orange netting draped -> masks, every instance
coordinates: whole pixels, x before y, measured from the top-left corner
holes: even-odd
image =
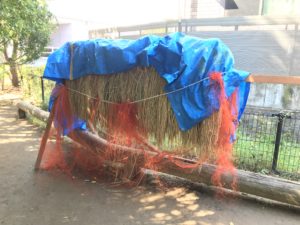
[[[143,169],[150,169],[154,171],[168,171],[168,167],[175,167],[187,173],[206,161],[200,158],[191,163],[181,159],[175,152],[169,151],[162,151],[157,148],[148,142],[149,138],[147,132],[137,118],[138,103],[133,104],[129,102],[125,102],[117,104],[112,104],[109,108],[108,118],[102,118],[107,122],[108,128],[105,135],[107,137],[103,145],[96,145],[83,139],[76,131],[72,131],[72,126],[76,117],[73,113],[68,94],[68,89],[62,85],[56,89],[56,99],[52,110],[54,110],[54,125],[44,154],[42,159],[41,168],[47,170],[58,169],[70,175],[78,171],[86,176],[93,179],[106,178],[113,183],[129,185],[136,185],[140,183],[143,177]],[[218,96],[219,102],[219,132],[214,151],[215,161],[217,168],[212,178],[213,185],[222,186],[221,178],[224,173],[230,173],[235,175],[235,168],[232,159],[233,140],[237,126],[237,90],[228,98],[225,92],[224,85],[221,73],[211,73],[210,80],[213,84],[214,93]],[[97,109],[89,112],[90,120],[90,130],[93,131],[93,123]],[[70,131],[68,135],[74,142],[68,143],[63,142],[63,136],[66,130]],[[101,107],[101,99],[90,101],[94,109]],[[233,189],[237,186],[234,178],[232,185]]]

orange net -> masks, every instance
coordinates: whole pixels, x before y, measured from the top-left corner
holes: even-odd
[[[71,106],[68,93],[68,89],[65,86],[61,85],[56,88],[55,94],[56,98],[52,111],[54,109],[54,127],[51,135],[55,137],[52,141],[48,143],[42,159],[41,168],[48,170],[56,168],[66,173],[71,175],[79,171],[89,178],[98,179],[106,178],[114,184],[133,185],[139,184],[143,178],[143,169],[150,169],[154,171],[168,171],[172,168],[188,173],[206,161],[203,157],[193,161],[183,159],[173,151],[162,151],[150,144],[147,132],[137,118],[138,103],[134,104],[127,102],[116,104],[111,104],[107,119],[97,115],[97,117],[106,121],[108,129],[105,132],[106,140],[96,136],[97,142],[92,142],[84,138],[87,134],[82,131],[71,130],[76,119]],[[219,133],[214,152],[216,168],[217,168],[212,177],[212,183],[218,186],[222,186],[221,178],[224,173],[230,173],[235,176],[235,168],[232,161],[232,148],[234,136],[237,125],[237,91],[229,98],[227,98],[221,73],[212,73],[210,77],[214,94],[218,96],[220,116]],[[91,131],[93,131],[93,126],[97,111],[96,108],[101,107],[101,100],[97,99],[90,102],[95,110],[89,112],[90,119],[88,122]],[[67,133],[73,142],[66,145],[63,141],[63,135]],[[236,185],[235,178],[232,183],[232,188],[235,189]]]
[[[227,98],[225,91],[224,84],[222,77],[219,73],[212,73],[210,79],[216,81],[220,89],[218,96],[220,107],[219,109],[221,118],[220,120],[219,133],[218,138],[216,142],[216,147],[215,151],[216,159],[217,170],[215,172],[212,177],[212,182],[217,186],[222,186],[221,179],[221,175],[227,172],[231,173],[234,179],[231,185],[233,190],[236,190],[236,184],[235,167],[233,163],[232,156],[233,144],[233,140],[237,126],[238,117],[237,106],[237,90],[232,94],[230,98]]]

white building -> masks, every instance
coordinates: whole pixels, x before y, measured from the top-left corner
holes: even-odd
[[[68,19],[64,19],[58,18],[58,23],[56,28],[52,34],[51,36],[51,40],[49,46],[56,48],[60,47],[61,46],[65,43],[67,42],[71,42],[81,40],[87,40],[88,38],[89,27],[88,26],[88,22],[84,21]]]

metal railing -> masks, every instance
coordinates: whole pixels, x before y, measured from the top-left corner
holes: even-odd
[[[230,17],[208,18],[191,19],[173,20],[163,22],[159,22],[144,24],[129,26],[118,27],[114,27],[99,29],[90,30],[89,34],[90,38],[137,38],[143,35],[150,34],[164,35],[170,33],[178,31],[188,33],[186,34],[192,33],[196,31],[207,30],[221,31],[223,30],[228,31],[232,31],[245,30],[245,26],[248,30],[250,26],[256,28],[262,26],[266,26],[270,25],[274,27],[274,26],[283,25],[280,29],[288,29],[288,25],[295,25],[297,28],[291,28],[297,30],[300,22],[300,17],[294,16],[249,16],[242,16],[238,17]],[[277,30],[280,27],[276,27]]]

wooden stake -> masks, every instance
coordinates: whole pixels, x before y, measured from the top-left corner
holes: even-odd
[[[34,169],[37,171],[38,170],[39,170],[42,158],[46,147],[47,141],[49,137],[49,134],[51,129],[52,123],[54,119],[56,108],[57,103],[55,100],[49,116],[48,119],[45,131],[42,138],[38,154],[35,165]]]

